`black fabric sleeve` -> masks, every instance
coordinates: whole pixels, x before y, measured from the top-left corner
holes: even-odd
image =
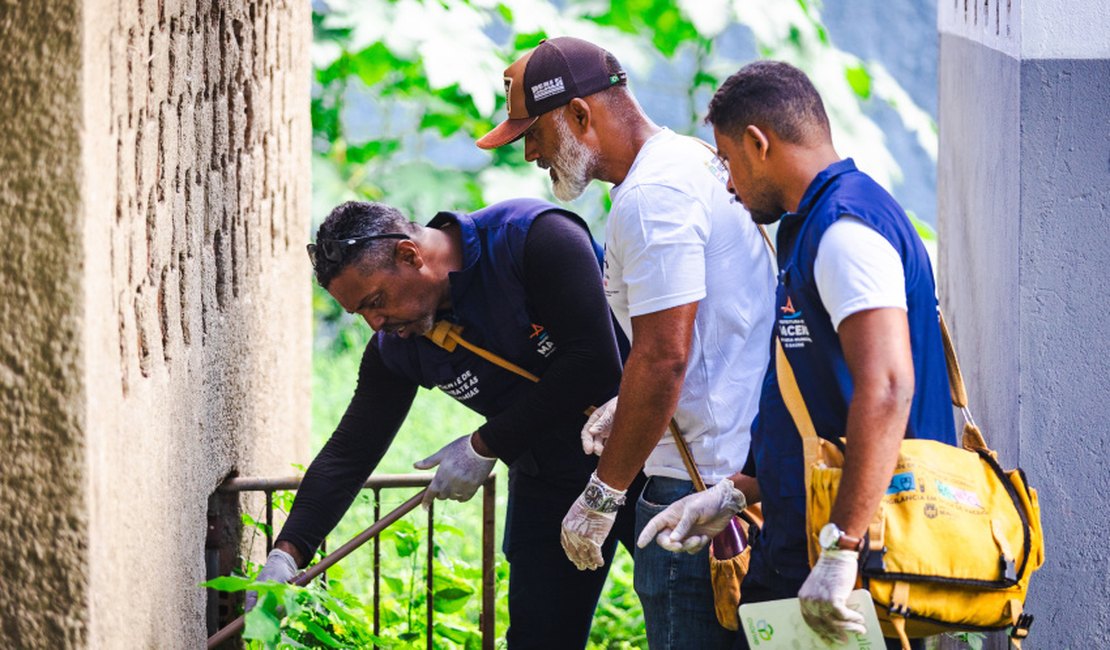
[[[277,540],[289,542],[296,546],[307,561],[349,508],[365,481],[383,457],[408,413],[418,387],[409,380],[393,373],[384,365],[375,343],[370,342],[363,354],[355,393],[335,431],[308,468],[287,520]]]
[[[750,477],[757,478],[756,467],[754,456],[754,450],[750,445],[741,473]],[[752,429],[754,429],[753,425]]]
[[[600,405],[615,394],[619,383],[621,367],[612,318],[604,293],[600,271],[589,234],[581,223],[557,212],[548,212],[534,220],[526,237],[523,258],[524,283],[529,309],[549,333],[556,346],[553,361],[536,385],[506,410],[490,419],[478,430],[484,442],[506,463],[511,463],[534,444],[536,432],[549,431],[553,423],[583,420],[586,407]]]

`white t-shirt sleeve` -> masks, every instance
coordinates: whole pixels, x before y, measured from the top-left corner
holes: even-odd
[[[907,310],[904,271],[899,254],[885,237],[856,217],[844,215],[826,230],[819,243],[814,270],[818,292],[826,310],[830,315],[835,330],[846,317],[858,312],[872,309],[893,307]]]
[[[621,261],[623,280],[627,290],[629,317],[635,317],[702,300],[706,294],[705,271],[705,248],[709,238],[709,218],[702,203],[679,190],[659,185],[640,185],[622,197],[615,236],[621,240]]]

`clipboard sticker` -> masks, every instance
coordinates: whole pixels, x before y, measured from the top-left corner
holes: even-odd
[[[802,617],[798,598],[794,598],[741,605],[739,609],[739,618],[750,648],[764,650],[805,650],[825,648],[839,650],[878,650],[884,648],[884,642],[872,599],[867,590],[861,589],[852,592],[847,602],[849,607],[863,614],[867,633],[863,635],[851,634],[847,643],[826,643],[807,625]]]

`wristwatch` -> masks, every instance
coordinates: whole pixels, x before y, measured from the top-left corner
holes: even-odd
[[[819,546],[823,550],[831,551],[836,550],[850,550],[858,552],[862,551],[864,543],[864,539],[848,535],[843,531],[833,522],[828,522],[820,531],[818,537]]]
[[[604,513],[614,513],[624,504],[626,491],[615,490],[607,485],[598,478],[595,472],[591,477],[582,496],[587,507],[597,512]]]

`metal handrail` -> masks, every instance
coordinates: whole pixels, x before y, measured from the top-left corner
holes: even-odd
[[[380,634],[380,533],[416,507],[422,499],[433,476],[425,474],[400,474],[371,477],[364,483],[363,489],[374,489],[374,510],[375,522],[361,533],[305,571],[293,578],[290,583],[303,586],[370,540],[374,539],[374,634]],[[493,570],[496,478],[492,472],[483,484],[482,551],[482,601],[479,628],[481,632],[483,650],[492,650],[494,642],[494,605],[495,575]],[[267,553],[272,549],[272,492],[280,490],[295,490],[300,487],[301,476],[275,478],[243,477],[227,479],[217,490],[224,493],[236,493],[248,491],[262,491],[266,494],[267,526]],[[428,510],[428,526],[426,624],[426,645],[432,649],[434,598],[433,570],[434,546],[434,502]],[[385,488],[421,487],[425,488],[383,517],[380,516],[380,491]],[[208,638],[207,649],[213,649],[242,630],[246,615],[242,615]]]

